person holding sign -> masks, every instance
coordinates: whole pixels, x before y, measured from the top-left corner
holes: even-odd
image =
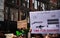
[[[23,38],[27,37],[28,30],[24,29],[26,28],[20,28],[22,29],[18,29],[16,32],[16,36],[19,37],[25,37]]]

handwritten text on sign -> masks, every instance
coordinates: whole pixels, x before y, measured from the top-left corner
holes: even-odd
[[[32,30],[31,34],[32,33],[36,34],[34,33],[36,33],[40,34],[39,33],[43,34],[48,33],[60,33],[60,10],[54,10],[50,11],[40,11],[30,12],[30,27]]]

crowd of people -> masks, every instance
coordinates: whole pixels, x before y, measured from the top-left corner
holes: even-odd
[[[18,29],[16,32],[16,36],[14,33],[12,38],[60,38],[60,34],[55,33],[57,34],[32,34],[31,35],[31,30],[27,30],[24,28],[22,29]],[[3,32],[0,31],[0,38],[6,38],[6,37]],[[29,32],[30,34],[28,34]]]
[[[59,34],[37,34],[36,33],[35,38],[60,38]]]

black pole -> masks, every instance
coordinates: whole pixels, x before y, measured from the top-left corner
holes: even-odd
[[[7,32],[9,32],[9,27],[10,15],[10,5],[8,8],[8,16],[7,27]]]
[[[18,22],[20,19],[20,6],[18,9]]]
[[[20,1],[22,0],[18,0],[18,22],[20,19],[20,4],[21,2]]]
[[[10,5],[8,8],[8,21],[11,21],[11,17],[10,10]]]

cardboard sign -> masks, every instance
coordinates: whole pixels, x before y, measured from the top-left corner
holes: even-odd
[[[41,33],[41,34],[54,33],[60,33],[60,10],[54,10],[52,11],[40,11],[30,12],[30,27],[32,30],[31,34],[32,33],[37,34]]]
[[[23,20],[21,21],[17,21],[17,28],[21,29],[22,28],[26,28],[27,30],[27,20]]]

